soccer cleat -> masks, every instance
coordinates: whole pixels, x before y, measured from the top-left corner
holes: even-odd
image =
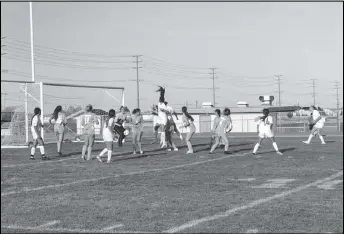
[[[107,163],[110,163],[112,161],[108,160]]]
[[[165,150],[167,151],[171,151],[170,147],[169,149]]]
[[[276,152],[277,154],[282,156],[284,154],[279,151]]]
[[[62,157],[62,153],[60,152],[58,152],[58,156]]]
[[[174,151],[178,151],[178,148],[174,148]]]
[[[193,151],[187,151],[186,154],[193,154]]]
[[[34,160],[35,159],[33,155],[31,155],[30,158],[30,160]]]
[[[214,154],[214,153],[210,151],[208,154]]]
[[[133,155],[136,155],[136,151],[135,152],[134,150]]]
[[[311,143],[307,141],[303,141],[304,144],[309,144]]]
[[[84,156],[80,157],[84,160],[86,160],[86,157]]]
[[[98,161],[102,162],[102,161],[99,155],[96,157],[98,160]]]
[[[140,154],[144,154],[144,152],[142,151],[140,151]]]
[[[323,145],[326,145],[326,143],[324,142],[320,143]]]
[[[42,155],[42,160],[46,160],[48,158],[44,155]]]

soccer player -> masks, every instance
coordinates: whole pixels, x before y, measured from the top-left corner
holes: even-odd
[[[190,140],[191,140],[192,137],[196,130],[194,123],[193,124],[194,120],[193,118],[187,111],[187,107],[183,106],[182,109],[183,117],[182,115],[182,119],[183,125],[179,128],[188,128],[189,126],[189,133],[188,131],[185,141],[186,139],[186,143],[188,147],[187,155],[188,154],[193,154],[193,148]]]
[[[102,162],[101,158],[106,152],[107,154],[107,163],[110,163],[112,155],[113,148],[114,128],[115,118],[116,114],[115,110],[111,109],[109,111],[108,117],[105,122],[102,135],[103,135],[103,139],[106,147],[103,150],[97,157],[97,159],[101,162]]]
[[[275,141],[274,135],[272,130],[273,124],[273,120],[271,116],[269,114],[269,110],[267,109],[263,109],[263,115],[264,116],[260,117],[257,128],[259,137],[258,141],[254,147],[253,154],[255,155],[262,141],[266,138],[270,139],[275,150],[278,155],[283,155],[278,149],[277,143]]]
[[[82,149],[82,159],[86,161],[85,155],[87,150],[88,155],[87,156],[87,160],[91,160],[92,147],[93,147],[95,139],[95,129],[94,125],[99,123],[99,122],[96,115],[95,114],[91,112],[93,108],[92,105],[87,105],[85,109],[85,114],[82,115],[81,120],[81,126],[83,129],[84,141],[84,145]]]
[[[157,105],[153,105],[152,111],[151,112],[153,119],[153,126],[154,138],[154,142],[153,140],[152,144],[156,144],[154,143],[158,142],[158,131],[161,126],[159,122],[158,111],[158,107]]]
[[[115,132],[119,135],[118,144],[119,147],[122,147],[123,145],[123,140],[124,140],[126,136],[124,135],[125,127],[124,129],[123,124],[126,120],[126,116],[127,116],[126,112],[126,108],[123,106],[121,106],[120,109],[120,113],[117,114],[115,120],[115,124],[114,128]]]
[[[167,116],[166,131],[165,130],[166,139],[167,151],[171,151],[173,149],[174,151],[178,151],[178,149],[173,141],[172,137],[173,133],[174,132],[176,131],[175,128],[175,122],[174,122],[172,114],[174,113],[177,119],[179,119],[178,118],[172,107],[168,106],[166,101],[165,104],[167,107],[167,113],[166,111]],[[178,130],[177,131],[180,134]]]
[[[161,148],[167,148],[165,137],[165,133],[167,120],[167,114],[166,116],[167,109],[165,103],[165,99],[164,95],[165,93],[165,89],[160,86],[159,90],[157,90],[157,92],[159,91],[160,93],[160,95],[158,105],[158,112],[159,122],[161,126],[161,138],[160,145],[161,143]]]
[[[311,121],[312,121],[310,125],[311,132],[307,141],[303,141],[303,143],[308,144],[310,144],[311,140],[316,134],[318,135],[320,140],[321,140],[321,144],[326,144],[322,135],[322,130],[324,126],[325,122],[325,118],[321,116],[320,112],[318,110],[315,106],[311,106],[310,108],[311,114]]]
[[[229,143],[229,141],[226,135],[226,133],[230,132],[232,129],[232,122],[230,116],[230,110],[229,108],[225,108],[223,112],[223,116],[218,119],[218,123],[216,128],[215,131],[215,142],[212,147],[209,153],[212,154],[220,142],[220,138],[221,139],[223,140],[225,144],[225,148],[224,152],[227,153],[228,153]]]
[[[213,126],[211,140],[210,145],[210,149],[212,146],[215,142],[216,134],[216,130],[219,124],[221,116],[221,112],[220,109],[216,109],[215,112],[215,117],[213,121]]]
[[[34,115],[31,121],[31,130],[32,136],[34,140],[30,150],[30,158],[31,160],[35,159],[34,157],[36,148],[38,144],[41,146],[40,149],[42,160],[46,160],[47,159],[45,155],[44,142],[41,135],[41,128],[44,128],[44,126],[41,121],[40,116],[41,118],[41,109],[37,107],[37,108],[34,109]]]
[[[133,110],[133,114],[131,120],[132,120],[132,124],[133,150],[133,154],[137,154],[136,153],[137,146],[140,152],[140,154],[144,154],[143,153],[141,145],[141,140],[143,129],[143,118],[141,114],[141,110],[137,108]]]
[[[171,133],[173,134],[173,132],[174,132],[178,135],[181,140],[183,140],[183,136],[182,135],[178,130],[178,128],[177,128],[172,115],[176,115],[175,116],[178,121],[178,117],[177,114],[172,107],[168,105],[168,102],[165,102],[167,112],[170,113],[167,116],[168,120],[170,120],[172,125],[173,125],[174,131]]]
[[[62,110],[62,106],[58,105],[55,109],[50,119],[49,118],[49,123],[54,125],[54,131],[56,135],[57,143],[57,151],[59,156],[62,156],[62,152],[61,152],[63,140],[64,140],[64,132],[65,126],[67,123],[67,119],[65,114]]]

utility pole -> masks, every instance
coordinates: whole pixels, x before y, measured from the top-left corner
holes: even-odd
[[[315,90],[316,84],[315,83],[316,79],[311,79],[312,81],[312,85],[313,91],[312,95],[313,99],[313,104],[315,107],[316,100],[315,102],[316,95]]]
[[[277,76],[278,91],[279,100],[278,98],[279,103],[279,106],[281,106],[281,76],[283,75],[275,75],[276,78]]]
[[[1,106],[1,110],[5,109],[5,105],[6,97],[8,94],[4,92],[5,93],[1,92],[1,98],[2,102]]]
[[[142,68],[140,67],[139,66],[139,57],[143,56],[141,55],[134,55],[136,56],[132,56],[136,58],[135,64],[136,62],[136,67],[133,69],[136,69],[136,74],[137,90],[137,108],[140,108],[140,91],[139,84],[140,86],[139,73],[139,68]]]
[[[337,104],[337,124],[338,132],[340,132],[340,115],[339,102],[340,98],[339,100],[339,83],[337,80],[335,83],[336,94]]]
[[[216,68],[210,68],[211,72],[212,70],[212,74],[213,88],[213,105],[215,108],[216,104],[215,96],[216,98],[215,93],[215,72]]]

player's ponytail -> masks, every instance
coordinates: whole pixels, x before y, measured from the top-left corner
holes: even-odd
[[[58,105],[54,110],[54,111],[52,115],[52,119],[54,119],[56,121],[58,117],[58,113],[62,111],[62,106]]]
[[[194,120],[192,116],[187,112],[187,107],[183,106],[182,109],[182,111],[188,119],[190,119],[193,123]]]
[[[110,109],[109,112],[108,116],[106,120],[106,127],[108,127],[109,120],[114,117],[115,117],[116,113],[114,109]]]
[[[32,124],[33,118],[41,113],[41,109],[37,107],[34,109],[34,115],[31,120],[31,126]]]

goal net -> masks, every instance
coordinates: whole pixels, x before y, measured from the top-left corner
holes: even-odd
[[[84,113],[85,106],[89,104],[93,106],[92,112],[96,114],[100,124],[95,125],[96,141],[102,141],[102,130],[108,114],[109,109],[119,110],[120,106],[124,105],[124,88],[120,87],[114,87],[68,84],[46,83],[29,83],[2,81],[1,86],[6,98],[2,97],[1,128],[1,147],[6,148],[27,147],[28,143],[33,141],[31,131],[31,120],[34,114],[34,108],[39,107],[41,110],[41,120],[44,125],[44,129],[41,133],[44,140],[45,144],[56,143],[56,135],[54,131],[53,125],[48,122],[54,110],[58,105],[62,106],[63,111],[66,115],[67,119],[67,123],[64,134],[64,140],[67,142],[84,141],[82,137],[81,117]]]

